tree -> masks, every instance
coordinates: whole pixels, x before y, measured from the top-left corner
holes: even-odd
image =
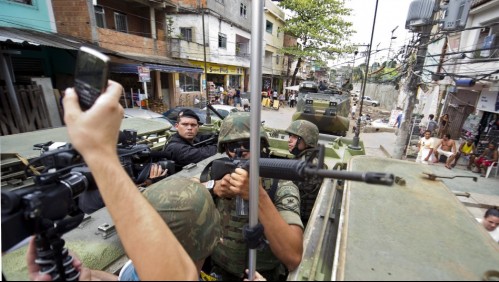
[[[353,48],[345,43],[354,31],[351,29],[352,23],[344,20],[344,17],[350,15],[351,9],[344,7],[344,1],[338,0],[284,0],[278,4],[282,8],[290,11],[291,18],[287,19],[284,26],[283,31],[288,34],[297,38],[299,44],[295,46],[283,48],[283,52],[295,56],[297,63],[292,78],[292,85],[295,85],[296,80],[296,76],[303,60],[311,60],[323,62],[334,59],[336,55],[348,52],[352,52]]]

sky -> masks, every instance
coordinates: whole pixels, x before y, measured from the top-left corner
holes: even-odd
[[[374,34],[372,51],[376,50],[377,45],[379,44],[378,50],[383,49],[385,50],[376,54],[376,58],[371,57],[370,65],[375,60],[377,60],[384,56],[387,56],[393,29],[398,26],[392,35],[398,38],[392,40],[392,45],[391,50],[397,50],[412,38],[412,34],[405,29],[405,22],[410,4],[413,0],[378,0],[378,6]],[[351,43],[366,45],[370,43],[376,0],[345,0],[345,6],[352,9],[351,16],[347,19],[353,23],[353,28],[357,33],[352,36]],[[359,47],[359,51],[366,51],[368,47]],[[363,62],[363,59],[355,62],[355,66]]]

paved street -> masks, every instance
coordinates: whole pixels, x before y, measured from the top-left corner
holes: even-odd
[[[463,202],[469,203],[468,208],[475,217],[480,217],[482,216],[486,206],[499,206],[499,176],[494,178],[493,176],[488,178],[480,177],[480,175],[467,170],[465,166],[458,165],[452,170],[445,168],[443,163],[429,165],[433,172],[438,175],[445,176],[454,176],[458,175],[475,176],[479,178],[476,183],[470,178],[464,178],[444,179],[440,180],[450,188],[454,193],[463,192],[467,192],[471,194],[470,198],[458,197]],[[396,140],[396,135],[392,132],[361,133],[359,137],[364,143],[366,155],[391,158]],[[274,128],[285,129],[290,124],[292,116],[296,109],[295,108],[283,107],[277,111],[263,108],[261,112],[261,120],[265,122],[266,126]],[[354,135],[350,129],[346,137],[350,139]],[[414,159],[408,159],[408,161],[414,161]]]

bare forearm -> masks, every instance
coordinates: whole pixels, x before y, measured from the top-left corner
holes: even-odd
[[[295,269],[300,264],[303,250],[303,231],[300,226],[290,225],[284,221],[266,192],[262,189],[260,189],[259,198],[259,221],[263,224],[265,236],[269,242],[272,251],[281,262],[291,271]]]
[[[130,178],[122,168],[117,157],[113,155],[93,154],[93,156],[87,157],[86,161],[92,171],[104,201],[116,226],[119,235],[128,255],[133,261],[141,280],[197,280],[196,269],[191,259],[166,225],[159,215],[140,193]],[[143,238],[143,234],[148,234],[148,242],[141,244],[137,243]]]

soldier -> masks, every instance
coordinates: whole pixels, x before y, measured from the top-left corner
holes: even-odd
[[[286,131],[289,134],[288,145],[289,152],[294,155],[298,159],[308,159],[313,150],[309,150],[317,147],[319,134],[318,126],[306,120],[296,120],[290,124]],[[313,178],[305,182],[294,182],[300,189],[301,205],[300,214],[303,223],[305,227],[308,221],[320,187],[322,183],[322,178]]]
[[[257,251],[257,259],[256,270],[270,280],[277,280],[281,274],[285,274],[282,264],[291,272],[300,264],[303,250],[303,225],[299,216],[300,208],[299,190],[291,181],[280,181],[268,179],[262,179],[259,186],[258,212],[259,216],[259,221],[264,227],[265,246]],[[237,168],[233,173],[227,174],[220,180],[216,181],[212,190],[217,207],[221,214],[222,220],[222,241],[215,249],[211,258],[213,266],[212,271],[222,276],[222,280],[242,280],[247,262],[248,253],[246,244],[243,238],[243,226],[248,223],[248,216],[238,216],[236,212],[236,196],[240,196],[247,201],[249,197],[249,172],[241,168]],[[227,115],[220,128],[218,146],[219,152],[226,152],[230,158],[236,157],[235,151],[241,150],[243,159],[249,159],[251,154],[249,150],[250,130],[250,114],[243,112]],[[261,145],[263,155],[268,151],[269,141],[266,132],[261,127]]]
[[[202,277],[207,274],[200,272],[205,259],[209,256],[220,239],[220,215],[214,204],[208,191],[204,186],[189,179],[181,178],[170,178],[147,189],[143,194],[144,196],[158,213],[193,261]],[[80,280],[84,280],[93,278],[110,281],[118,279],[118,277],[112,274],[97,270],[93,270],[83,267],[77,258],[76,264],[80,266],[81,275]],[[29,278],[33,280],[49,278],[47,274],[42,275],[38,273],[38,265],[35,264],[35,248],[33,242],[31,242],[27,255],[27,261],[29,268]],[[133,264],[129,260],[122,269],[119,276],[120,281],[141,281],[137,273]],[[169,254],[164,254],[165,258],[169,258]]]
[[[217,148],[215,141],[196,146],[195,144],[212,138],[214,136],[198,136],[198,132],[200,123],[200,119],[195,112],[189,109],[180,111],[175,126],[177,130],[176,134],[172,136],[165,149],[166,156],[169,160],[173,160],[175,163],[177,173],[185,166],[191,163],[196,163],[216,154]]]

